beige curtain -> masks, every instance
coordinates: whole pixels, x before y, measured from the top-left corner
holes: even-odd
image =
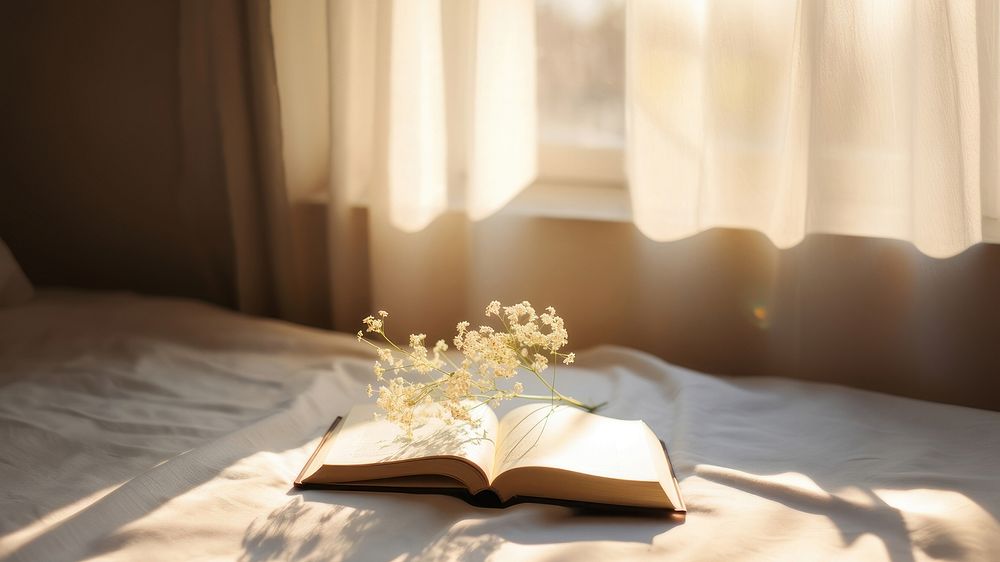
[[[627,12],[628,173],[636,225],[654,240],[674,240],[716,226],[759,229],[780,247],[792,246],[814,232],[903,239],[932,256],[953,255],[986,238],[999,242],[1000,184],[998,29],[997,1],[785,1],[755,2],[708,0],[701,2],[630,1]]]
[[[234,306],[248,313],[273,316],[307,324],[325,325],[329,324],[329,288],[324,240],[326,206],[317,206],[309,191],[327,188],[327,125],[311,130],[301,125],[314,109],[323,112],[329,104],[325,89],[310,97],[305,93],[295,104],[281,104],[276,62],[282,62],[285,75],[293,64],[277,59],[270,2],[243,3],[236,0],[204,1],[184,0],[179,3],[178,24],[181,149],[180,194],[178,198],[191,215],[221,208],[226,220],[218,225],[228,229]],[[325,27],[319,42],[308,45],[325,54]]]

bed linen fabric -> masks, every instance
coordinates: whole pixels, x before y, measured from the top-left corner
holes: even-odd
[[[667,444],[689,511],[686,521],[576,513],[566,508],[525,504],[502,510],[478,509],[451,497],[296,490],[290,484],[333,418],[364,398],[373,356],[355,338],[242,315],[190,301],[108,294],[46,293],[27,304],[0,310],[0,559],[17,560],[408,560],[599,560],[622,559],[722,560],[993,560],[1000,551],[1000,414],[837,387],[770,378],[727,379],[693,372],[628,349],[604,347],[578,353],[578,365],[560,372],[559,384],[578,398],[609,401],[604,415],[644,419]]]

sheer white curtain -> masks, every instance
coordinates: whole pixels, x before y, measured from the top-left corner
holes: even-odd
[[[716,226],[760,230],[780,247],[790,247],[812,232],[904,239],[933,257],[952,255],[984,239],[1000,241],[1000,180],[998,148],[998,12],[996,0],[957,2],[918,0],[808,2],[799,0],[675,2],[636,0],[627,3],[626,164],[634,221],[641,231],[656,241],[679,239]],[[301,56],[324,60],[330,81],[298,99],[285,99],[292,113],[311,108],[307,121],[329,117],[334,195],[343,205],[368,204],[375,219],[404,232],[419,232],[450,208],[475,221],[497,212],[536,177],[536,150],[534,2],[490,0],[308,0],[301,2],[274,1],[272,12],[294,16],[277,43],[299,43],[299,56],[283,64],[303,66]],[[301,29],[312,26],[325,43],[304,41]],[[318,92],[326,92],[330,107],[317,109]],[[286,152],[287,160],[301,159],[302,151]]]
[[[536,166],[535,60],[533,6],[532,0],[381,0],[348,0],[330,3],[332,32],[328,38],[333,62],[334,134],[343,140],[333,146],[347,166],[362,167],[367,188],[354,185],[351,196],[386,210],[393,226],[406,231],[419,231],[448,209],[465,211],[475,221],[497,212],[535,178]]]
[[[812,232],[906,239],[931,256],[953,255],[985,238],[1000,241],[995,231],[1000,211],[998,132],[998,13],[996,0],[952,2],[927,0],[821,1],[778,0],[763,2],[706,0],[701,2],[633,1],[627,8],[627,168],[636,225],[654,240],[678,239],[717,225],[762,230],[780,247],[793,245]]]
[[[533,0],[275,0],[271,2],[272,28],[281,111],[283,160],[289,197],[310,200],[325,192],[329,210],[329,274],[333,327],[351,331],[374,304],[418,320],[430,310],[450,324],[465,313],[467,296],[477,282],[471,222],[491,216],[534,180],[536,169],[536,139],[534,5]]]

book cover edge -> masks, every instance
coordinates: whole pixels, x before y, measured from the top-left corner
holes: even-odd
[[[293,485],[297,488],[302,488],[310,485],[303,482],[307,472],[314,464],[318,456],[330,440],[335,431],[344,418],[341,416],[337,416],[325,433],[317,446],[293,482]]]

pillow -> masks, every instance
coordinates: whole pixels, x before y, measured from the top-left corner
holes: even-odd
[[[0,238],[0,307],[10,306],[22,303],[31,299],[34,293],[32,285],[25,275],[6,244]]]

